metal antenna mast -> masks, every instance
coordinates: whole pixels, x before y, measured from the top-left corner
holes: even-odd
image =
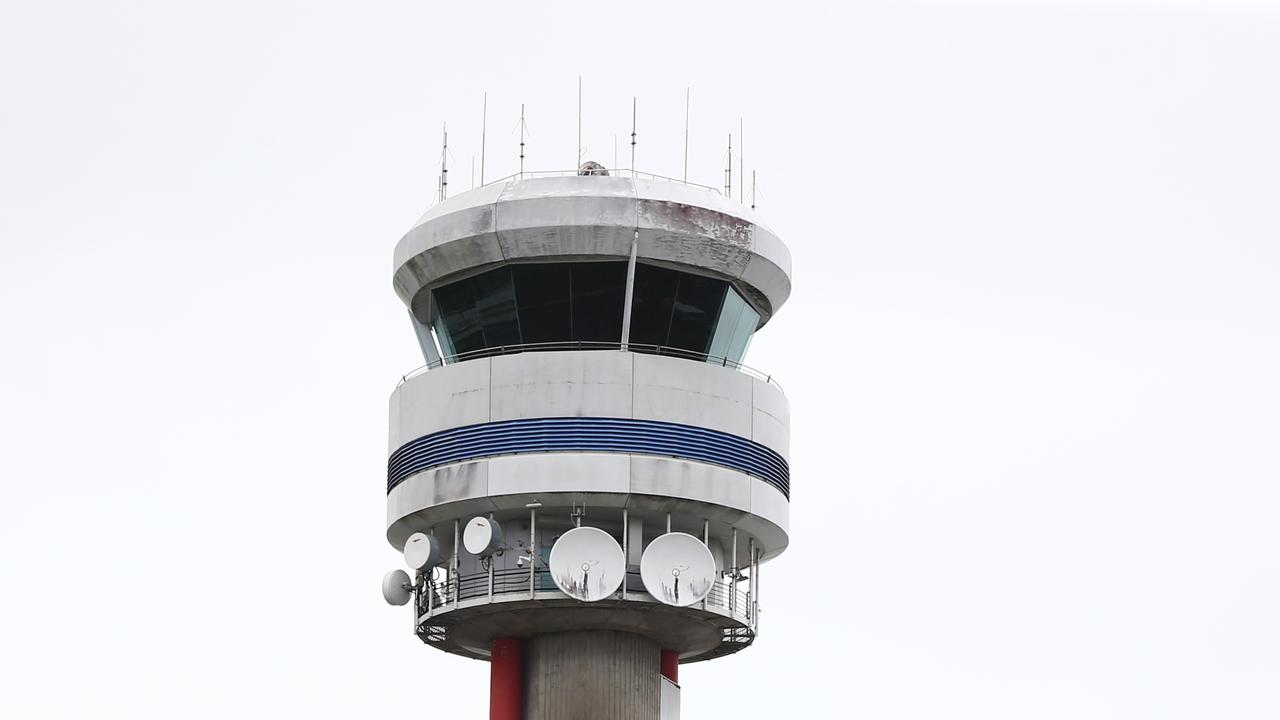
[[[753,168],[752,181],[752,191],[751,195],[752,199],[751,205],[751,209],[755,210],[756,206],[756,172]]]
[[[521,108],[520,125],[520,141],[519,145],[520,149],[519,160],[519,174],[522,179],[523,173],[525,154],[526,125],[525,120],[525,106],[522,102]]]
[[[482,113],[482,134],[481,159],[481,172],[480,177],[482,186],[484,184],[485,172],[485,154],[487,131],[487,91],[484,94]]]
[[[683,181],[687,184],[688,154],[689,126],[690,112],[690,102],[691,90],[688,86],[686,89],[686,108],[684,140],[684,152]]]
[[[730,131],[728,138],[728,154],[726,172],[726,177],[725,194],[726,198],[731,198],[732,194],[731,190],[732,184],[732,134]]]
[[[577,158],[575,168],[581,167],[582,161],[582,145],[581,141],[582,127],[582,76],[578,77],[578,114],[577,149],[576,154]]]
[[[633,126],[631,136],[631,168],[634,179],[635,176],[635,161],[636,139],[636,99],[633,95]]]
[[[443,143],[441,159],[441,199],[447,199],[447,188],[448,184],[447,171],[447,149],[448,145],[447,136],[447,122],[443,126]]]

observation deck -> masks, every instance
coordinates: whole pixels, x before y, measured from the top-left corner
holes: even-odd
[[[623,175],[525,173],[438,202],[396,246],[393,285],[408,310],[426,365],[402,377],[391,398],[387,480],[387,539],[399,549],[420,532],[439,548],[441,560],[419,573],[412,586],[416,633],[427,644],[467,657],[488,658],[495,637],[524,637],[587,629],[643,635],[686,662],[727,655],[751,644],[758,629],[760,564],[782,553],[789,543],[789,404],[775,378],[742,364],[752,338],[775,314],[790,294],[790,255],[780,239],[747,207],[704,187],[623,171]],[[551,552],[562,537],[579,528],[595,528],[621,551],[621,587],[589,600],[569,594],[549,570]],[[639,570],[647,545],[674,534],[694,537],[713,577],[702,586],[706,598],[681,605],[645,586]],[[477,518],[497,529],[495,543],[480,554],[463,550],[462,527]]]

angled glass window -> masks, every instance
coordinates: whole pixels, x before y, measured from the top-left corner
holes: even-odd
[[[666,346],[680,273],[676,271],[645,264],[637,264],[633,294],[630,339],[630,343],[657,347]]]
[[[565,263],[525,263],[495,269],[435,289],[435,329],[445,356],[465,355],[502,347],[583,342],[620,342],[626,274],[625,261]]]
[[[620,343],[627,263],[618,261],[595,262],[525,263],[497,268],[434,289],[434,328],[445,358],[501,352],[503,348],[540,349],[564,349],[578,343]],[[726,280],[642,263],[636,266],[630,341],[634,351],[668,353],[716,362],[739,362],[759,321],[759,315]]]
[[[679,280],[672,312],[670,331],[667,340],[667,345],[705,355],[710,348],[715,327],[729,284],[721,280],[688,273],[679,273]]]
[[[736,290],[730,289],[725,298],[708,354],[708,362],[720,362],[739,363],[744,357],[751,338],[758,326],[760,315],[742,297]]]

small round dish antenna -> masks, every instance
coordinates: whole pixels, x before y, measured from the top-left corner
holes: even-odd
[[[422,533],[414,533],[407,540],[404,549],[404,557],[408,566],[415,571],[421,571],[439,564],[443,558],[439,541],[433,536]]]
[[[412,597],[412,583],[409,576],[405,571],[397,569],[386,574],[382,581],[382,594],[387,603],[394,606],[402,606],[408,603]]]
[[[501,526],[485,517],[474,517],[467,524],[463,532],[463,546],[471,554],[483,557],[491,556],[501,548],[503,537]]]
[[[715,562],[711,552],[699,539],[685,533],[671,532],[658,537],[649,544],[641,558],[641,577],[646,589],[656,599],[665,604],[676,606],[688,606],[703,600],[711,590],[715,579]]]
[[[621,584],[624,572],[624,559],[621,547],[613,537],[601,529],[592,527],[576,527],[562,534],[552,548],[549,560],[549,571],[556,586],[567,595],[585,602],[598,601],[614,593]]]

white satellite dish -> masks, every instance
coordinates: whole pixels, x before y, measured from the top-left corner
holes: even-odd
[[[503,536],[501,526],[485,517],[475,517],[467,523],[463,532],[463,545],[468,552],[474,555],[485,557],[492,555],[502,546]]]
[[[404,557],[408,566],[415,571],[421,571],[439,564],[443,558],[439,541],[433,536],[422,533],[414,533],[407,540],[404,549]]]
[[[688,606],[703,600],[711,590],[715,579],[715,562],[711,552],[699,539],[685,533],[671,532],[658,537],[649,544],[641,558],[641,577],[647,591],[662,603],[675,606]]]
[[[592,527],[578,527],[565,532],[552,547],[549,560],[549,571],[556,586],[567,595],[586,602],[598,601],[614,593],[621,586],[625,566],[624,557],[619,543],[605,531]]]
[[[388,604],[396,606],[402,606],[408,603],[412,597],[412,583],[409,576],[405,571],[397,569],[386,574],[382,582],[382,594]]]

